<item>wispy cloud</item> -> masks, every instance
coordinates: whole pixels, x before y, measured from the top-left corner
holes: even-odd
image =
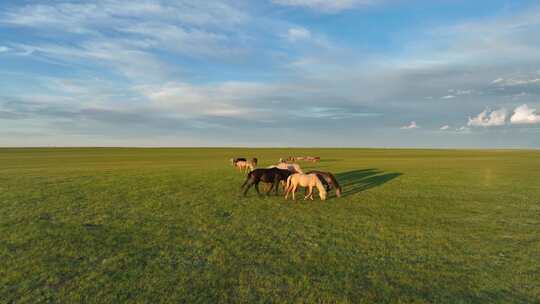
[[[447,95],[440,98],[443,99],[453,99],[457,97],[454,95]]]
[[[295,28],[290,28],[287,33],[287,39],[292,42],[297,42],[295,41],[310,39],[311,35],[310,31],[305,28],[301,27],[293,27]]]
[[[273,3],[281,5],[303,7],[319,11],[326,12],[338,12],[344,10],[367,5],[373,4],[382,1],[378,0],[272,0]]]
[[[43,33],[46,38],[53,31],[56,36],[77,37],[66,43],[60,43],[65,39],[55,39],[45,43],[28,42],[14,44],[24,55],[52,58],[59,63],[65,61],[72,62],[77,61],[89,64],[105,64],[116,69],[121,73],[133,79],[144,78],[148,79],[154,75],[162,79],[171,66],[163,63],[155,51],[160,50],[197,57],[237,57],[245,52],[237,41],[232,42],[230,29],[247,21],[250,16],[225,1],[146,1],[139,3],[122,0],[101,0],[91,3],[57,2],[49,4],[30,4],[19,6],[8,6],[0,15],[0,24],[12,27],[26,27],[33,28],[36,35]]]
[[[535,84],[540,84],[540,77],[536,77],[538,78],[520,78],[522,79],[511,78],[507,79],[503,78],[498,78],[492,81],[492,84],[499,86],[521,86]]]
[[[444,125],[440,127],[440,130],[448,130],[450,128],[449,125]]]

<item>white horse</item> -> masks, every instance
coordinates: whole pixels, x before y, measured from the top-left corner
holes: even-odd
[[[236,161],[235,163],[234,161],[234,166],[239,169],[240,172],[248,172],[253,171],[255,167],[256,167],[252,161]]]
[[[277,168],[281,169],[288,170],[294,173],[303,173],[303,172],[299,165],[295,163],[290,164],[290,163],[281,162],[277,165],[273,165],[268,167],[269,168]]]
[[[303,174],[297,173],[289,176],[287,180],[286,188],[286,192],[285,199],[288,199],[288,194],[292,192],[292,199],[295,200],[295,193],[298,186],[304,187],[308,187],[308,193],[304,199],[309,199],[313,200],[313,187],[317,187],[320,197],[322,201],[326,200],[327,194],[324,186],[317,176],[317,174]]]

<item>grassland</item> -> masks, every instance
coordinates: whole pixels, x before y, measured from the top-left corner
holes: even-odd
[[[461,151],[437,150],[323,149],[0,149],[0,303],[75,302],[100,303],[177,303],[290,302],[361,303],[428,302],[453,303],[540,303],[540,151]],[[257,156],[262,166],[289,155],[315,155],[323,157],[321,163],[302,166],[335,172],[345,191],[344,197],[323,202],[284,201],[282,197],[257,197],[253,189],[245,199],[239,195],[244,176],[231,168],[228,159],[234,156]]]

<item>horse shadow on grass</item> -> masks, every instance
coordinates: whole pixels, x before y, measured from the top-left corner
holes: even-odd
[[[351,195],[368,190],[372,188],[380,186],[404,174],[401,173],[385,173],[377,169],[371,168],[367,169],[355,170],[345,172],[337,173],[336,177],[343,189],[342,196],[347,196]]]

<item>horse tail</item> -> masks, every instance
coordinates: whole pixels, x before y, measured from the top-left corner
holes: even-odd
[[[288,191],[292,184],[292,178],[294,174],[293,174],[291,175],[287,178],[287,180],[285,190],[286,191]]]
[[[319,192],[319,194],[321,198],[321,200],[326,200],[327,194],[326,190],[324,186],[320,180],[317,174],[316,176],[315,174],[316,178],[316,186]]]

